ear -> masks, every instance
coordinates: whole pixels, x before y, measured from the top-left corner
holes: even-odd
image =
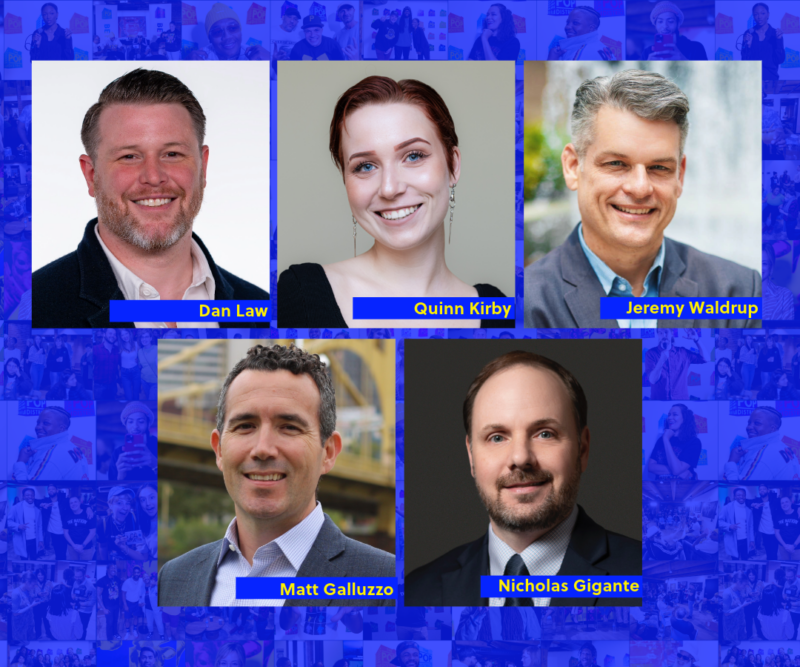
[[[334,433],[325,441],[323,459],[321,474],[325,474],[334,468],[335,461],[342,449],[342,439],[338,431],[334,431]]]
[[[216,464],[220,471],[223,471],[221,449],[221,434],[217,429],[213,429],[211,436],[211,446],[215,453],[216,457]]]
[[[570,143],[565,146],[562,152],[561,160],[563,173],[567,187],[572,191],[576,191],[578,187],[580,167],[580,162],[578,154],[574,144]]]
[[[473,459],[472,454],[472,449],[470,444],[470,440],[469,436],[466,436],[465,441],[467,451],[470,464],[470,468],[471,474],[475,478]]]
[[[82,172],[87,184],[90,197],[95,197],[94,178],[95,173],[92,158],[87,155],[82,154],[79,159]]]
[[[458,183],[460,176],[460,168],[461,156],[460,151],[458,147],[454,147],[453,152],[453,169],[451,175],[452,179],[451,183],[454,185]]]
[[[687,162],[686,155],[683,155],[680,162],[678,177],[679,185],[678,198],[682,193]]]
[[[590,446],[590,432],[588,427],[584,427],[580,440],[580,452],[581,472],[585,472],[588,466],[588,462]]]
[[[206,181],[207,167],[209,155],[209,147],[204,145],[201,149],[202,168],[203,180],[203,187],[206,187]]]

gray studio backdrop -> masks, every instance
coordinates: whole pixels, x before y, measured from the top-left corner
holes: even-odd
[[[404,462],[405,487],[405,573],[409,572],[456,547],[481,537],[488,530],[489,518],[479,498],[469,468],[462,417],[462,404],[472,380],[488,362],[512,350],[527,350],[554,359],[577,377],[587,397],[591,443],[588,467],[581,480],[578,501],[590,517],[606,529],[641,540],[641,340],[405,340]]]
[[[508,296],[514,296],[515,81],[514,63],[450,62],[281,62],[278,89],[278,269],[281,273],[291,265],[308,262],[327,264],[353,257],[351,212],[342,178],[332,161],[328,150],[330,122],[337,99],[350,87],[370,75],[385,75],[395,79],[414,78],[431,85],[442,96],[453,117],[462,155],[461,176],[457,189],[451,244],[446,249],[447,266],[467,284],[488,283],[496,286]],[[372,246],[372,238],[358,227],[358,250],[360,254]]]

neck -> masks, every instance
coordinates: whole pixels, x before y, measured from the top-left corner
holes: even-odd
[[[644,291],[644,281],[658,254],[663,240],[663,235],[659,235],[651,244],[643,248],[636,248],[632,250],[613,247],[605,243],[584,225],[582,228],[586,244],[615,274],[624,278],[631,284],[635,296],[641,296]]]
[[[371,265],[369,274],[380,277],[381,283],[387,285],[393,296],[408,296],[423,297],[433,293],[441,292],[443,287],[453,275],[446,266],[444,228],[443,226],[426,242],[412,249],[398,251],[376,242],[371,249],[359,257]]]
[[[257,549],[273,541],[293,528],[303,521],[316,508],[316,501],[313,497],[311,503],[301,511],[290,516],[283,516],[271,519],[260,519],[244,512],[237,507],[236,522],[238,537],[239,549],[250,565],[252,565],[254,556]]]
[[[517,554],[521,553],[529,546],[554,529],[569,517],[572,510],[572,508],[566,515],[560,518],[553,525],[548,528],[542,529],[536,529],[522,532],[512,531],[499,527],[492,518],[491,522],[492,529],[497,537],[513,549]]]
[[[192,233],[187,233],[173,246],[161,251],[146,251],[129,244],[114,234],[101,221],[98,225],[100,237],[113,255],[127,268],[137,276],[157,290],[162,300],[174,299],[180,301],[192,281],[193,269],[191,251]]]

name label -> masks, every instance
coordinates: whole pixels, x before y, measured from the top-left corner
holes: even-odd
[[[226,301],[222,300],[204,301],[163,300],[145,301],[113,300],[110,304],[110,314],[109,318],[111,322],[182,322],[191,323],[216,322],[270,322],[272,308],[269,300],[258,300]]]
[[[718,319],[721,315],[726,319],[762,319],[762,301],[761,297],[746,298],[664,298],[605,297],[600,298],[600,314],[602,319],[676,319]]]
[[[398,579],[389,577],[316,577],[284,578],[262,577],[236,577],[236,599],[386,599],[397,599]]]
[[[515,318],[514,299],[510,297],[494,298],[442,298],[378,297],[354,297],[353,302],[353,319],[437,319],[469,320],[482,319],[511,319]]]
[[[570,576],[481,576],[481,596],[491,598],[543,597],[552,598],[558,597],[615,598],[642,598],[642,576],[637,575],[629,576],[604,576],[592,577]]]

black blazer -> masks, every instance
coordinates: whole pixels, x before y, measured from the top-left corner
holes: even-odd
[[[97,221],[97,217],[86,225],[84,236],[76,251],[62,257],[34,272],[32,278],[33,300],[33,328],[100,328],[104,327],[133,328],[134,323],[109,322],[109,301],[125,299],[118,286],[112,269],[94,232]],[[193,234],[192,238],[197,242],[207,259],[216,285],[214,298],[218,300],[270,300],[267,292],[217,266],[199,237]],[[264,323],[220,322],[220,328],[238,328],[249,327],[253,324],[264,327]]]
[[[405,579],[405,606],[489,606],[489,599],[480,596],[480,577],[490,573],[487,534],[477,540],[456,548],[428,564],[413,571]],[[581,506],[561,568],[556,576],[642,575],[642,547],[641,542],[606,530],[590,519]],[[606,598],[554,598],[550,602],[550,606],[641,606],[641,598],[614,599]]]
[[[320,327],[338,329],[349,328],[342,314],[329,281],[322,266],[314,263],[305,263],[291,266],[280,274],[278,282],[278,326],[282,328],[315,328]],[[506,296],[498,288],[487,284],[476,284],[475,288],[479,298],[502,298]],[[515,328],[515,319],[491,319],[481,320],[481,328]],[[420,319],[420,327],[425,323]]]

